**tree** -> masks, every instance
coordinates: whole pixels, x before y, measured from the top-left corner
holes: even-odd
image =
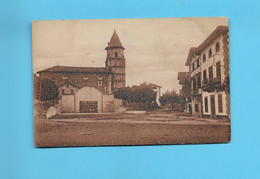
[[[115,98],[121,99],[126,101],[129,102],[132,100],[131,95],[131,89],[129,86],[125,88],[121,88],[114,93]]]
[[[39,99],[40,93],[40,81],[39,77],[35,74],[33,74],[33,96],[35,99]]]
[[[46,108],[46,104],[49,100],[50,105],[52,105],[57,102],[58,96],[58,88],[53,81],[52,81],[48,79],[42,79],[38,76],[35,73],[33,76],[33,92],[34,98],[39,100],[44,103],[44,104]]]
[[[139,85],[141,86],[135,86],[123,88],[121,88],[116,92],[114,94],[116,98],[124,100],[128,102],[129,103],[134,103],[138,104],[140,110],[141,106],[141,102],[143,104],[145,104],[145,108],[147,108],[149,104],[156,100],[156,92],[154,92],[151,86],[147,85],[147,83],[143,83]]]
[[[177,90],[173,89],[172,91],[168,91],[168,90],[161,96],[159,100],[161,104],[161,105],[165,106],[167,104],[171,105],[172,109],[173,111],[174,109],[174,103],[177,103],[182,105],[182,107],[185,103],[185,99],[184,97],[179,95],[177,92]]]
[[[40,100],[43,101],[53,100],[58,97],[58,88],[53,81],[52,81],[48,79],[44,79],[40,81]]]

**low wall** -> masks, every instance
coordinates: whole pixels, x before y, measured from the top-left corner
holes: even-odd
[[[122,99],[120,99],[114,98],[114,108],[116,109],[122,105],[123,105],[123,103]]]
[[[114,95],[103,95],[103,108],[102,112],[105,113],[109,112],[113,112],[115,111],[114,102]]]

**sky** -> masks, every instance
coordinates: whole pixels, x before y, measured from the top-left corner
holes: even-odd
[[[33,60],[33,73],[48,68],[58,65],[61,66],[87,67],[105,67],[105,62],[107,54],[105,48],[110,40],[115,29],[124,48],[125,46],[124,54],[126,61],[126,86],[137,85],[144,82],[156,84],[162,86],[162,91],[177,89],[178,91],[181,87],[177,78],[179,72],[189,71],[185,64],[190,48],[199,46],[219,25],[228,25],[228,19],[224,17],[210,17],[208,18],[164,18],[142,19],[117,19],[83,20],[62,20],[40,21],[34,21],[32,25],[32,38]]]

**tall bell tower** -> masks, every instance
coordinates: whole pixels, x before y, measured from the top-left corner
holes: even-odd
[[[124,54],[123,52],[125,48],[122,45],[116,32],[116,30],[114,30],[114,32],[108,45],[105,49],[106,50],[107,50],[106,67],[106,68],[112,72],[112,92],[114,92],[121,88],[125,87],[125,61]]]

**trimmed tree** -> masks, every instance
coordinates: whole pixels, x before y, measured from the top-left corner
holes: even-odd
[[[159,100],[162,106],[165,106],[167,104],[171,105],[172,109],[173,111],[174,109],[174,103],[177,103],[182,105],[183,106],[185,102],[185,101],[184,97],[180,96],[174,88],[172,91],[167,91],[161,96]]]
[[[145,104],[145,108],[147,109],[148,105],[154,101],[156,101],[156,92],[153,91],[152,87],[148,85],[145,83],[141,84],[139,85],[141,86],[135,86],[123,88],[120,89],[116,92],[114,94],[116,98],[124,100],[128,102],[129,103],[134,103],[138,104],[140,110],[141,108],[141,104]]]
[[[58,88],[53,81],[52,81],[48,79],[42,79],[35,74],[33,76],[33,92],[34,98],[39,100],[43,103],[45,107],[49,107],[47,105],[47,103],[52,103],[49,105],[52,105],[58,101]]]
[[[48,79],[43,79],[42,81],[41,79],[40,86],[40,100],[43,101],[53,100],[58,97],[58,88],[53,81],[52,81]]]

